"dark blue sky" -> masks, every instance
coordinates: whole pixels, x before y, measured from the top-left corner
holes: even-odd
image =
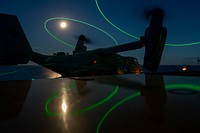
[[[177,44],[179,47],[166,46],[164,50],[163,57],[161,63],[164,64],[189,64],[193,65],[196,64],[197,60],[193,59],[199,57],[200,44],[180,47],[183,43],[186,44],[200,41],[200,16],[199,12],[200,4],[200,0],[185,0],[181,1],[169,0],[126,0],[95,0],[58,0],[54,1],[46,0],[39,1],[29,0],[0,0],[0,12],[17,15],[28,39],[34,51],[46,54],[50,54],[59,51],[66,51],[72,54],[73,48],[67,46],[56,40],[47,33],[44,27],[44,24],[47,19],[54,17],[65,17],[68,19],[75,19],[75,21],[70,20],[66,20],[69,26],[65,30],[61,30],[58,24],[62,20],[52,20],[47,23],[47,27],[50,32],[66,43],[75,44],[76,42],[75,36],[82,34],[85,34],[94,43],[87,46],[91,49],[116,45],[114,41],[109,37],[112,36],[120,44],[137,40],[131,37],[133,35],[139,37],[143,35],[145,29],[148,25],[149,20],[144,18],[144,12],[153,7],[162,7],[166,12],[164,23],[168,30],[167,44]],[[141,50],[132,51],[121,53],[124,55],[135,56],[142,65],[143,59],[144,49]],[[114,27],[113,25],[130,34],[131,36],[126,35]],[[96,2],[98,2],[100,9],[104,15],[104,18],[97,8]],[[105,31],[103,32],[93,27],[95,26]],[[82,23],[84,22],[91,24],[92,26]],[[110,22],[110,23],[104,19],[106,17]]]

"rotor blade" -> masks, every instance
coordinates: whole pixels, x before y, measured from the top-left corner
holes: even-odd
[[[91,41],[91,39],[85,37],[85,35],[74,35],[74,37],[77,41],[79,38],[79,37],[84,36],[85,38],[84,37],[85,43],[88,44],[86,45],[91,44],[95,42]]]

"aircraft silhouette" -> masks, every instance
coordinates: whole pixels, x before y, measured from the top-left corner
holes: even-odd
[[[141,68],[136,58],[134,57],[125,57],[118,54],[120,52],[138,49],[145,47],[144,63],[143,66],[146,70],[153,72],[157,71],[160,62],[166,39],[167,35],[167,29],[163,25],[163,21],[164,13],[162,9],[158,8],[151,11],[151,17],[149,26],[145,29],[145,35],[141,37],[139,41],[133,42],[111,47],[105,48],[101,48],[87,51],[87,47],[83,44],[88,40],[84,35],[80,35],[77,42],[75,49],[72,55],[65,54],[64,52],[60,52],[53,55],[43,55],[39,53],[33,51],[28,41],[18,20],[17,16],[6,14],[0,14],[0,53],[0,65],[9,65],[26,64],[29,60],[34,62],[45,67],[66,77],[86,76],[101,75],[125,74],[128,73],[141,73]]]

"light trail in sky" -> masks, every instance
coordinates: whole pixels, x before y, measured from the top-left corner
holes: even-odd
[[[118,30],[124,34],[126,34],[126,35],[138,40],[141,38],[137,36],[127,32],[127,31],[124,30],[115,25],[112,21],[108,19],[101,9],[98,3],[98,0],[95,0],[96,6],[99,12],[104,19],[111,25]],[[195,41],[197,42],[183,43],[169,43],[165,45],[170,46],[174,46],[178,47],[187,46],[199,45],[200,43],[200,41]]]
[[[52,17],[54,18],[50,18],[45,21],[44,26],[44,27],[48,34],[61,43],[70,47],[75,48],[75,46],[62,40],[58,37],[52,33],[51,33],[47,27],[47,23],[54,20],[66,20],[75,22],[83,24],[91,27],[94,28],[110,37],[115,43],[117,46],[118,44],[118,43],[114,37],[109,34],[109,33],[102,29],[96,26],[86,22],[76,19],[61,17]]]

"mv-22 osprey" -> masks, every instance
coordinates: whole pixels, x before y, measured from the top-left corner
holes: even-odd
[[[87,40],[84,35],[80,35],[77,42],[75,49],[72,55],[69,55],[64,53],[59,53],[52,55],[43,55],[39,53],[33,51],[28,41],[18,20],[17,16],[6,14],[0,14],[0,65],[10,65],[25,64],[29,62],[29,60],[34,62],[60,74],[65,77],[89,76],[100,75],[111,75],[115,74],[136,73],[141,73],[141,68],[136,58],[132,57],[123,57],[117,53],[132,50],[139,49],[144,47],[145,49],[143,68],[152,72],[157,71],[160,62],[166,39],[167,35],[167,29],[163,25],[163,21],[164,13],[162,9],[158,8],[151,11],[150,22],[149,26],[145,29],[145,35],[141,37],[139,41],[133,42],[111,47],[105,48],[101,48],[87,51],[87,48],[84,44]]]

